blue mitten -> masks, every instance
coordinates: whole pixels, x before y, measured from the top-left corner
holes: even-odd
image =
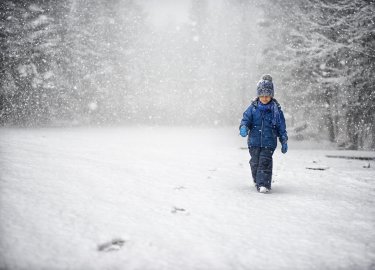
[[[282,144],[281,152],[284,154],[288,151],[288,146],[286,142]]]
[[[243,125],[243,126],[240,127],[240,134],[242,137],[246,137],[248,133],[248,128],[247,127]]]

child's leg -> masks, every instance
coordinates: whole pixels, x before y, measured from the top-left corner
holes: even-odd
[[[272,157],[273,153],[273,149],[267,148],[260,148],[259,158],[259,162],[257,170],[256,178],[256,182],[258,187],[263,186],[271,190],[272,174],[273,161]]]
[[[250,146],[249,151],[251,158],[249,162],[251,170],[254,183],[256,183],[256,177],[258,169],[259,161],[260,147],[251,147]]]

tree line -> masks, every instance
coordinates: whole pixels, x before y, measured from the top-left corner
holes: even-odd
[[[1,55],[1,82],[0,103],[1,125],[35,126],[57,124],[100,124],[127,123],[198,124],[220,125],[233,123],[238,120],[249,82],[254,75],[253,54],[254,25],[251,21],[253,10],[249,1],[205,1],[191,0],[186,21],[179,23],[170,21],[160,30],[149,21],[150,15],[145,7],[133,0],[111,0],[107,1],[87,0],[33,0],[29,1],[8,1],[0,3]]]
[[[145,8],[134,0],[110,0],[106,1],[86,0],[21,0],[0,2],[0,124],[22,126],[122,123],[203,124],[218,125],[237,124],[245,107],[254,96],[256,82],[262,73],[271,73],[275,79],[277,97],[283,104],[291,134],[297,138],[326,138],[348,149],[375,148],[375,25],[373,17],[375,6],[373,0],[305,0],[296,2],[291,0],[244,1],[240,0],[190,1],[189,18],[180,25],[167,24],[162,30],[153,28]]]

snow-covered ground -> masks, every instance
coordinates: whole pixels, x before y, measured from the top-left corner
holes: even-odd
[[[325,145],[290,142],[288,154],[282,156],[279,147],[274,156],[274,180],[272,194],[259,194],[251,184],[246,145],[246,140],[238,136],[237,128],[212,128],[121,127],[117,128],[33,129],[0,129],[0,269],[375,269],[375,161],[329,158],[325,155],[344,155],[375,156],[374,152],[337,151]],[[326,170],[311,170],[307,168],[326,168]]]

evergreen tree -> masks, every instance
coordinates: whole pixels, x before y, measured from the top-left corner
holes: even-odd
[[[267,21],[263,24],[273,40],[265,51],[265,61],[274,65],[277,69],[277,74],[283,78],[283,85],[288,91],[287,98],[293,100],[291,108],[293,113],[300,119],[292,119],[296,122],[305,120],[314,129],[318,131],[325,130],[330,140],[336,142],[344,140],[346,147],[354,149],[374,145],[373,125],[374,121],[373,104],[373,76],[369,75],[373,72],[374,46],[374,33],[375,25],[372,16],[375,10],[375,6],[372,1],[326,1],[308,0],[297,2],[272,0],[273,5],[265,9]]]

